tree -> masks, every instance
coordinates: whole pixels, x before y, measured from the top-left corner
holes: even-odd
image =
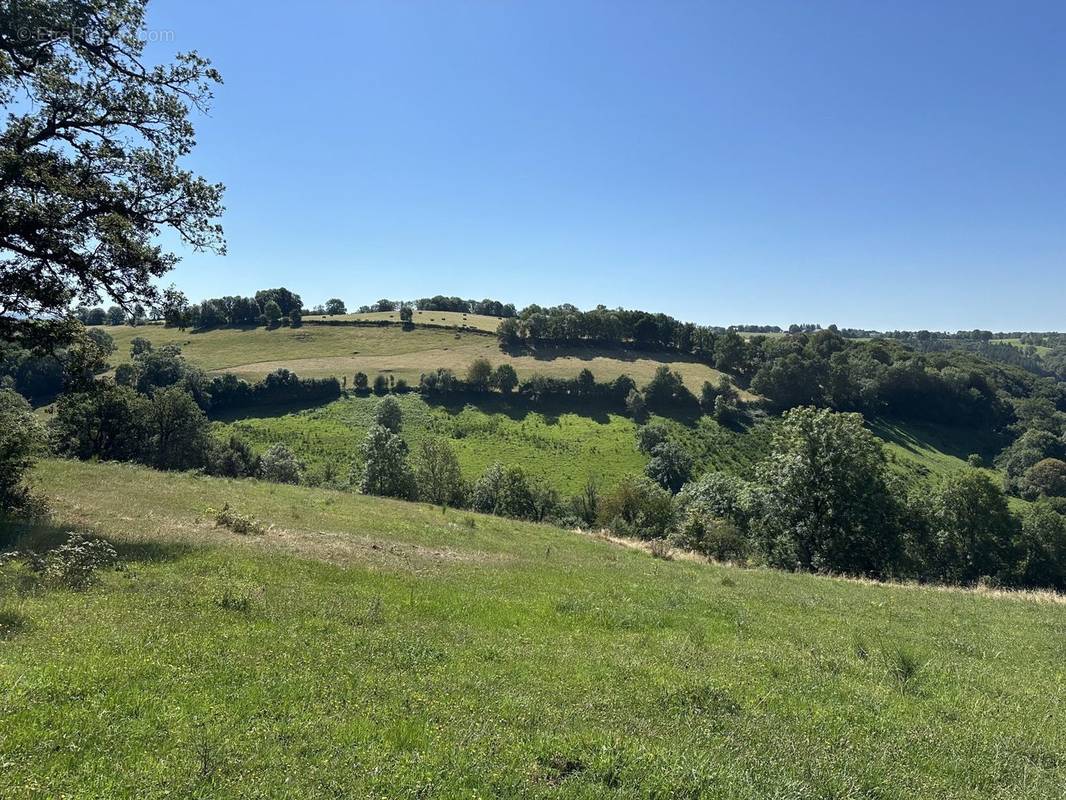
[[[685,483],[690,479],[693,463],[692,458],[684,448],[673,442],[663,441],[655,446],[651,452],[651,458],[645,469],[645,475],[663,487],[674,493],[678,492]]]
[[[98,382],[87,391],[63,394],[57,403],[55,413],[49,423],[49,431],[53,449],[59,454],[83,459],[118,460],[140,460],[145,453],[149,407],[148,401],[128,386],[121,386],[106,382]]]
[[[204,463],[209,445],[209,423],[205,415],[191,395],[181,387],[174,386],[157,392],[153,395],[147,410],[150,462],[160,469],[188,469],[198,467]]]
[[[395,311],[397,304],[393,301],[386,298],[377,301],[372,307],[372,311],[377,312],[388,312]]]
[[[113,326],[120,326],[125,324],[126,320],[126,312],[120,306],[112,305],[107,312],[107,324]]]
[[[467,383],[470,388],[475,391],[487,391],[493,374],[493,369],[491,364],[486,358],[480,357],[475,359],[469,366],[467,372]]]
[[[265,316],[267,323],[270,327],[275,327],[279,324],[283,314],[282,310],[278,302],[271,299],[266,302],[263,306],[263,315]]]
[[[224,252],[221,227],[214,221],[221,213],[222,185],[211,184],[180,167],[178,161],[193,149],[195,138],[190,109],[205,110],[220,75],[196,52],[178,54],[171,64],[151,65],[143,61],[145,0],[99,0],[95,2],[17,2],[5,6],[0,47],[0,99],[10,110],[0,141],[4,169],[0,182],[0,251],[0,338],[16,338],[36,321],[65,315],[71,299],[109,296],[122,308],[157,300],[152,280],[169,271],[179,258],[155,242],[165,229],[192,249]],[[19,31],[45,35],[15,35]]]
[[[85,324],[91,326],[98,326],[106,324],[108,320],[107,312],[103,309],[99,307],[94,307],[87,312]]]
[[[296,308],[289,312],[288,317],[290,326],[294,328],[298,328],[302,326],[302,314],[300,309]]]
[[[375,424],[369,430],[361,448],[364,468],[360,489],[365,494],[409,499],[415,495],[416,487],[413,474],[407,462],[407,445],[399,436],[383,426]]]
[[[756,472],[765,489],[764,506],[759,532],[764,553],[770,564],[788,568],[876,575],[883,574],[898,556],[898,532],[895,522],[895,505],[887,483],[887,467],[881,443],[864,426],[862,415],[802,407],[787,412],[773,438],[771,454]]]
[[[368,377],[365,372],[356,372],[353,378],[353,384],[357,392],[365,392],[368,387]]]
[[[265,313],[267,304],[272,301],[277,304],[279,311],[279,316],[288,315],[295,309],[302,309],[302,300],[299,295],[292,292],[284,287],[256,291],[255,300]]]
[[[346,314],[347,310],[344,301],[338,298],[331,298],[325,302],[325,313],[332,316],[333,315]]]
[[[400,433],[402,425],[402,411],[398,402],[393,396],[385,396],[378,404],[375,411],[375,422],[395,434]]]
[[[502,394],[509,395],[515,388],[518,384],[518,377],[516,372],[510,364],[505,363],[499,365],[493,374],[491,383],[493,387],[497,388]]]
[[[518,321],[512,317],[502,319],[497,328],[497,335],[502,345],[507,346],[512,346],[518,343],[520,339],[520,331]]]
[[[650,455],[656,447],[666,442],[668,438],[668,432],[666,427],[661,421],[640,426],[636,432],[636,439],[637,449],[641,452]]]
[[[399,314],[401,322],[405,324],[410,324],[413,319],[413,311],[410,305],[405,304],[400,307]]]
[[[439,505],[462,505],[463,497],[463,484],[459,463],[454,451],[444,438],[427,438],[422,441],[419,447],[415,475],[420,499]]]
[[[1059,513],[1044,499],[1033,504],[1022,517],[1021,534],[1019,542],[1019,558],[1015,581],[1022,586],[1051,588],[1060,591],[1066,590],[1066,515]]]
[[[593,373],[587,368],[583,368],[579,373],[576,382],[578,395],[584,397],[588,397],[592,395],[595,389],[595,379]]]
[[[0,512],[9,510],[17,501],[22,476],[33,466],[37,454],[43,443],[42,430],[27,401],[11,389],[0,389]]]
[[[388,391],[388,378],[383,374],[379,373],[373,380],[373,391],[377,396],[385,395]]]
[[[261,457],[259,465],[259,474],[264,479],[276,483],[299,484],[301,480],[302,466],[288,446],[278,441]]]
[[[646,417],[647,411],[647,405],[642,394],[634,388],[629,391],[628,395],[625,399],[625,405],[627,413],[635,420],[640,421]]]
[[[648,407],[654,409],[661,409],[666,408],[682,400],[687,393],[679,373],[671,370],[667,365],[658,367],[653,377],[644,389],[644,397]]]
[[[938,577],[951,582],[972,583],[983,577],[1002,578],[1006,576],[1013,560],[1012,545],[1017,523],[1009,511],[1004,494],[985,473],[972,469],[951,474],[932,498],[931,511],[933,534],[938,562]]]
[[[1050,497],[1066,497],[1066,462],[1053,458],[1045,458],[1035,464],[1026,471],[1024,478],[1025,482],[1034,494]]]
[[[160,309],[163,315],[165,327],[177,327],[183,330],[186,326],[186,317],[189,307],[187,296],[172,284],[163,293],[160,303]]]
[[[151,341],[143,337],[138,336],[131,340],[130,345],[130,355],[132,359],[137,359],[147,355],[153,351],[153,347]]]

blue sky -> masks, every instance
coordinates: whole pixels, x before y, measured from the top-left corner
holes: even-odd
[[[639,307],[709,324],[815,322],[874,328],[1066,329],[1066,4],[1059,2],[749,2],[486,0],[409,0],[274,2],[152,0],[149,26],[174,38],[149,50],[196,49],[212,58],[226,79],[187,165],[226,186],[228,256],[189,254],[171,276],[193,299],[286,284],[311,304],[339,295],[352,307],[384,296],[408,298],[440,293],[508,301]]]

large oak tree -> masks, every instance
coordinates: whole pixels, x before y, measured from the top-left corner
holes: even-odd
[[[19,0],[0,5],[0,99],[8,113],[0,138],[0,338],[14,339],[43,327],[29,323],[65,320],[69,304],[77,298],[94,305],[106,296],[129,311],[137,303],[155,303],[157,292],[151,281],[171,269],[179,258],[158,244],[158,235],[168,229],[191,249],[225,252],[219,223],[223,185],[210,183],[179,165],[195,144],[191,112],[205,110],[221,77],[206,59],[193,52],[178,54],[170,64],[152,65],[144,59],[146,0]]]

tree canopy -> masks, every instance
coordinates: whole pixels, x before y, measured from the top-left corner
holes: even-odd
[[[192,249],[224,252],[225,246],[218,219],[222,212],[222,185],[210,183],[178,165],[196,144],[190,111],[206,109],[221,78],[208,60],[193,52],[178,54],[170,64],[151,66],[143,61],[145,0],[38,0],[5,4],[0,19],[0,101],[10,111],[0,141],[0,338],[15,338],[42,328],[26,324],[35,320],[60,320],[75,297],[96,303],[105,295],[130,312],[137,302],[154,303],[158,294],[151,281],[170,270],[179,258],[156,241],[166,229]],[[53,324],[47,327],[60,337],[67,328]]]

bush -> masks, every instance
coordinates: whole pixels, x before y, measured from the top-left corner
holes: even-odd
[[[262,478],[272,482],[290,484],[299,484],[301,479],[302,465],[288,446],[280,442],[273,445],[260,459],[259,473]]]
[[[6,510],[20,493],[19,487],[24,474],[33,466],[37,454],[43,445],[43,431],[26,400],[10,389],[0,389],[0,510]]]
[[[986,465],[984,458],[980,454],[972,453],[967,456],[966,462],[970,467],[979,469],[985,467]]]
[[[736,526],[728,520],[715,517],[707,513],[707,509],[698,504],[691,504],[685,509],[675,531],[670,534],[669,540],[676,547],[696,552],[719,561],[746,562],[749,554],[749,544],[746,538]]]
[[[357,392],[366,392],[368,385],[368,376],[364,373],[362,371],[355,373],[353,383],[354,387]]]
[[[227,528],[238,534],[251,535],[260,535],[264,533],[264,526],[251,516],[242,514],[231,508],[228,502],[215,515],[216,525]]]
[[[674,522],[674,510],[671,494],[645,476],[631,476],[624,477],[603,499],[600,505],[600,523],[620,534],[643,539],[664,538]]]
[[[388,378],[383,374],[378,373],[373,380],[373,393],[379,396],[385,395],[388,391]]]
[[[78,591],[88,588],[96,579],[96,571],[118,563],[118,555],[114,548],[106,541],[77,533],[69,533],[66,543],[48,552],[44,557],[42,573],[44,579],[49,585],[66,587]]]
[[[206,471],[212,475],[233,478],[251,477],[257,475],[260,470],[260,460],[248,444],[235,435],[231,435],[226,442],[214,442],[208,454]]]

